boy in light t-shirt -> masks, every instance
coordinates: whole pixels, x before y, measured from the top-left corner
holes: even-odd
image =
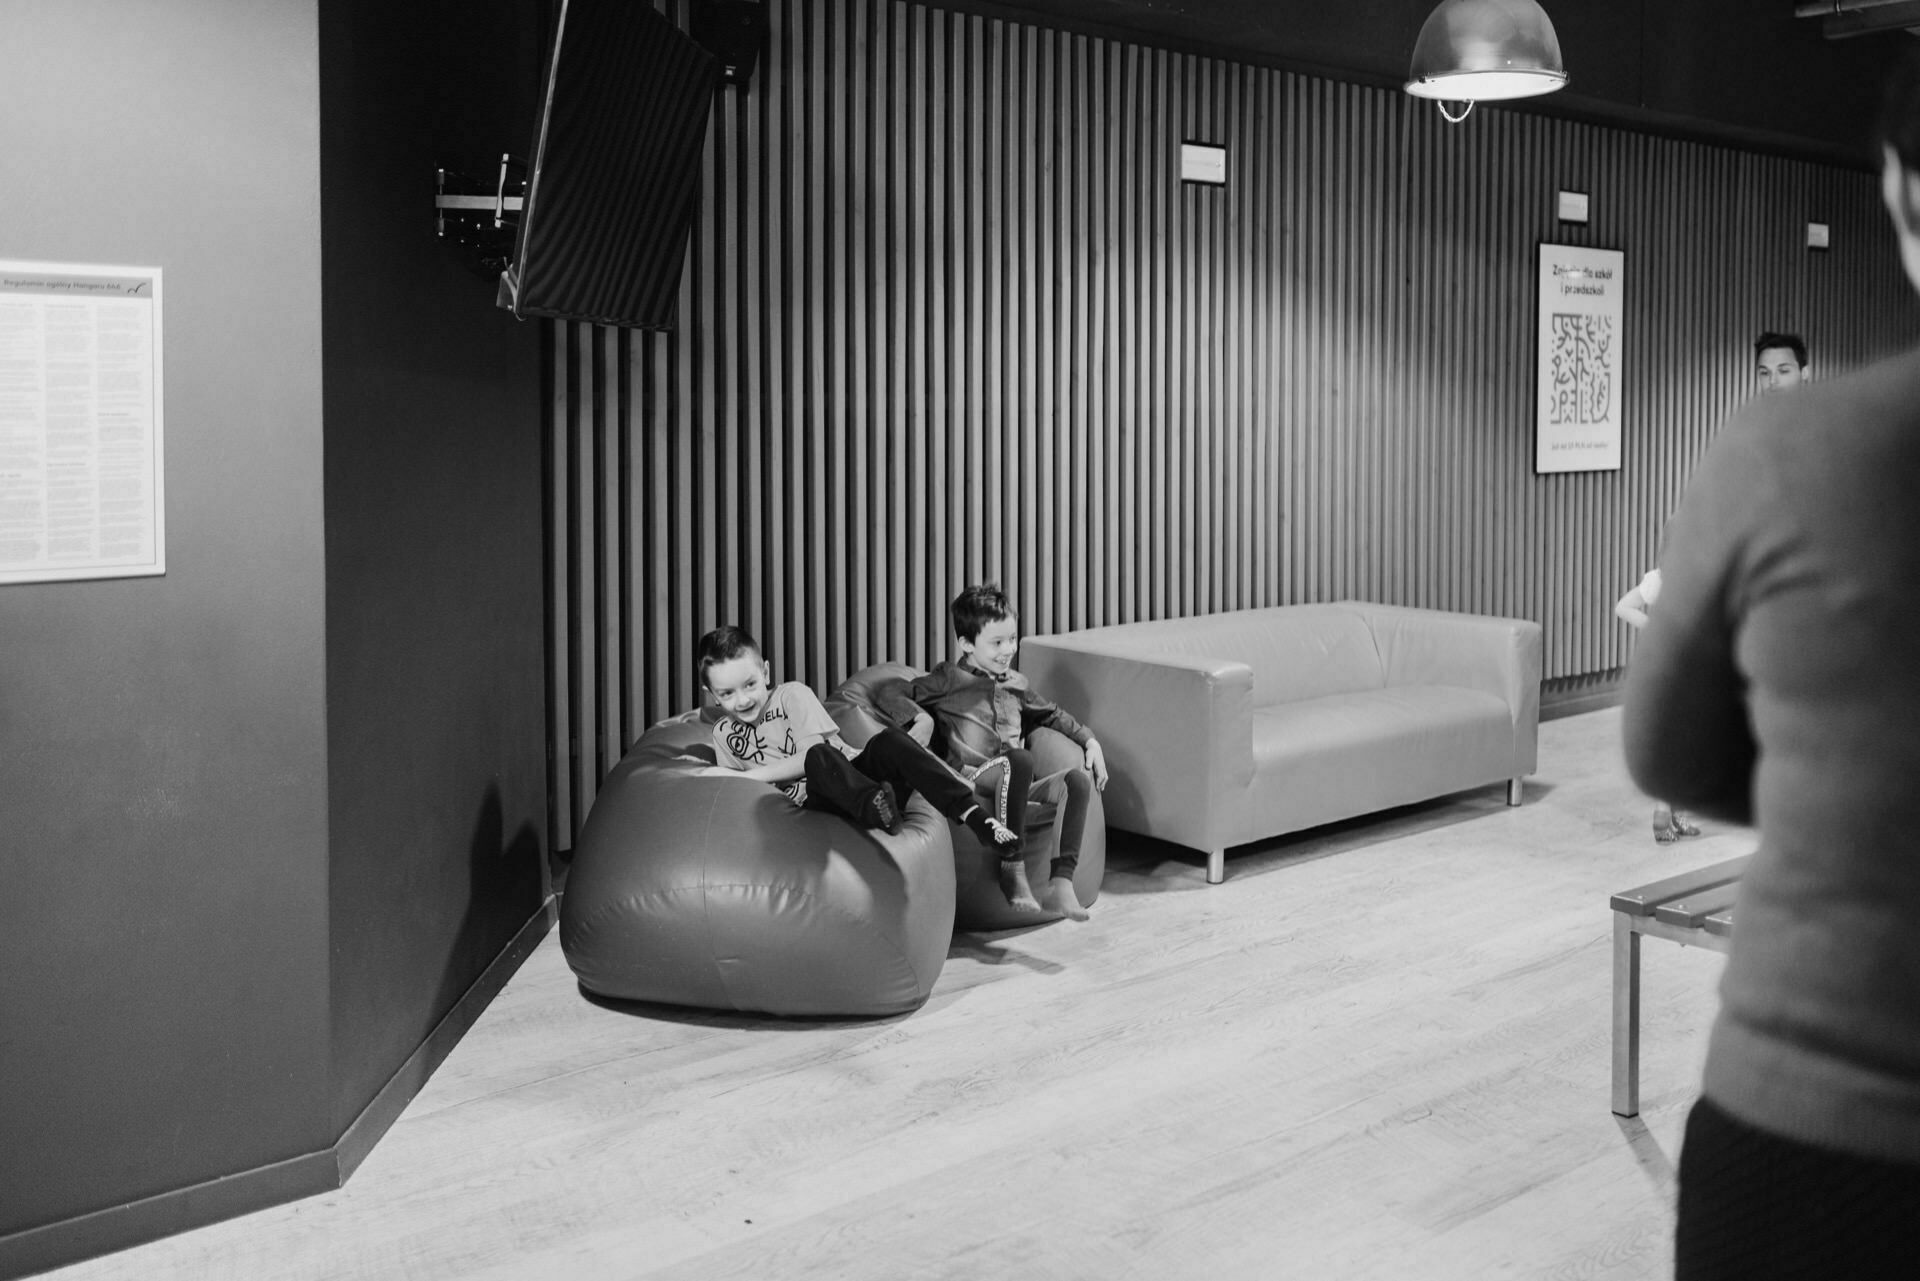
[[[728,624],[705,634],[697,646],[702,681],[724,713],[712,728],[718,773],[773,783],[798,805],[839,813],[864,827],[899,832],[905,805],[917,790],[943,815],[965,824],[990,846],[1017,841],[1017,834],[980,807],[971,787],[917,741],[898,729],[884,729],[855,753],[840,736],[837,724],[810,688],[799,681],[774,685],[756,640],[742,629]]]

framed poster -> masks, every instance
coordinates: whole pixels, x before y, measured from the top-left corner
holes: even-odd
[[[160,269],[0,260],[0,584],[157,575],[165,573]]]
[[[1544,243],[1539,248],[1536,432],[1536,474],[1619,469],[1621,465],[1621,381],[1623,338],[1623,252]]]

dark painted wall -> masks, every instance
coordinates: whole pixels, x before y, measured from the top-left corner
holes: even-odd
[[[321,469],[320,266],[315,3],[190,0],[150,7],[103,0],[17,0],[4,8],[8,71],[0,80],[0,183],[8,193],[0,253],[9,257],[158,266],[163,270],[167,575],[117,581],[0,586],[0,1220],[0,1235],[322,1148],[333,1138],[321,1108],[327,1070],[327,830]]]
[[[1819,21],[1795,19],[1793,0],[1542,0],[1559,37],[1571,84],[1564,91],[1505,109],[1612,123],[1815,158],[1867,164],[1876,89],[1890,60],[1911,43],[1899,33],[1828,42]],[[959,0],[932,0],[943,7],[1048,20],[1089,30],[1128,31],[1157,43],[1312,71],[1371,84],[1397,86],[1404,81],[1416,36],[1437,0]]]
[[[539,85],[543,6],[528,0],[445,0],[397,7],[382,0],[340,0],[322,5],[321,66],[326,447],[326,577],[334,1028],[331,1126],[343,1129],[537,908],[543,895],[539,837],[545,818],[540,329],[494,306],[494,283],[432,232],[435,166],[491,173],[500,152],[529,150]]]
[[[388,6],[361,2],[22,0],[5,8],[10,72],[0,80],[0,177],[10,195],[0,256],[160,266],[164,271],[168,574],[158,578],[0,588],[0,1276],[29,1270],[337,1184],[349,1126],[541,905],[544,808],[540,333],[493,307],[494,284],[433,235],[434,169],[527,148],[546,5],[537,0]]]

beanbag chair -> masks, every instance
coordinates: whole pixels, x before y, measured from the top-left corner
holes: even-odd
[[[742,778],[696,777],[694,771],[712,762],[710,725],[693,712],[647,730],[603,784],[577,842],[560,911],[560,946],[584,990],[601,996],[705,1008],[789,1015],[889,1015],[915,1009],[926,1000],[945,960],[954,924],[953,859],[947,822],[918,797],[906,807],[899,834],[863,830],[842,817],[797,807],[772,785]],[[705,761],[682,759],[691,750]]]
[[[949,824],[955,867],[956,929],[975,931],[1006,929],[1063,919],[1056,913],[1015,912],[1001,891],[998,878],[998,855],[962,824]],[[853,674],[824,701],[849,744],[860,747],[885,724],[875,713],[875,694],[889,682],[908,681],[925,673],[904,664],[890,663],[871,666]],[[1088,907],[1097,899],[1105,868],[1106,827],[1100,795],[1096,791],[1091,798],[1073,882],[1077,899]],[[1024,853],[1029,880],[1036,890],[1047,884],[1059,837],[1052,805],[1029,804]],[[1083,751],[1071,740],[1055,731],[1042,729],[1031,734],[1026,745],[1034,760],[1036,778],[1085,763]]]

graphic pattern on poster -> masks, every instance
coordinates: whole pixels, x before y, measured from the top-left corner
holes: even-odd
[[[1550,363],[1553,391],[1549,399],[1550,421],[1555,425],[1606,423],[1612,417],[1613,369],[1613,318],[1599,315],[1558,313],[1552,316],[1552,355]]]

